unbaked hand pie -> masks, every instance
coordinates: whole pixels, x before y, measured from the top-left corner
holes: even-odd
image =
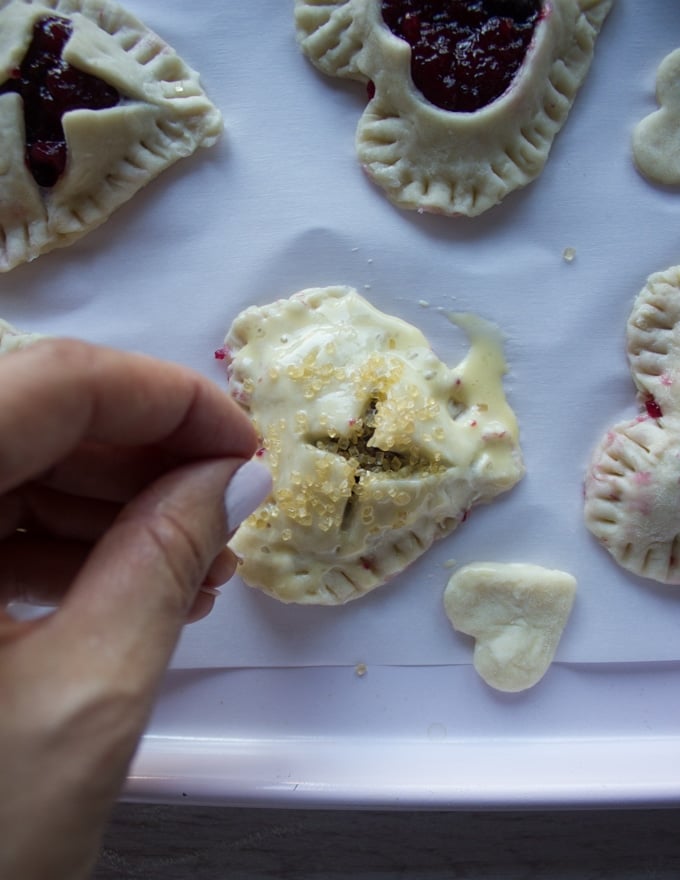
[[[0,0],[0,271],[6,271],[56,247],[66,246],[106,220],[112,212],[169,165],[216,140],[222,128],[221,115],[202,91],[198,76],[165,42],[112,0]]]
[[[374,181],[401,207],[450,214],[478,215],[501,201],[507,194],[536,178],[543,168],[555,136],[564,123],[592,59],[596,37],[614,0],[360,0],[296,0],[295,15],[298,39],[303,52],[322,72],[367,83],[369,101],[357,127],[356,144],[359,161]]]
[[[680,584],[680,265],[651,276],[635,300],[627,326],[628,356],[641,410],[639,416],[608,429],[595,451],[585,481],[585,521],[588,528],[621,566],[639,575],[669,584]]]
[[[470,338],[470,351],[461,363],[450,369],[435,356],[421,331],[401,320],[380,312],[350,287],[310,289],[266,306],[248,308],[234,320],[219,355],[227,362],[230,393],[247,411],[262,439],[261,460],[269,466],[273,480],[273,495],[239,528],[230,545],[242,561],[239,571],[244,581],[285,602],[335,605],[354,599],[379,586],[424,553],[436,539],[451,532],[464,520],[470,507],[510,489],[523,474],[516,419],[505,399],[501,382],[505,369],[500,342],[488,326],[470,316],[458,318]]]

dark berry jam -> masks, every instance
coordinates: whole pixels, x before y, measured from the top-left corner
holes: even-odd
[[[36,22],[31,42],[21,65],[0,88],[0,93],[16,92],[23,98],[26,142],[26,162],[36,182],[43,187],[52,187],[66,168],[67,148],[62,122],[63,114],[76,109],[101,109],[114,106],[121,100],[117,90],[100,79],[77,69],[62,59],[62,52],[72,32],[71,21],[51,15]]]
[[[659,404],[653,396],[646,397],[644,402],[647,413],[650,418],[657,419],[662,418],[663,414],[662,410]]]
[[[411,45],[411,72],[414,83],[428,101],[444,110],[470,113],[489,105],[507,90],[523,62],[541,14],[542,0],[381,0],[383,20],[392,32]]]

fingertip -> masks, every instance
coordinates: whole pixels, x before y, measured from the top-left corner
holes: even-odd
[[[266,499],[270,495],[272,488],[272,477],[269,469],[254,457],[240,466],[231,477],[225,493],[225,507],[227,515],[228,530],[231,535],[248,516],[254,512]]]
[[[201,586],[205,588],[211,588],[218,587],[230,580],[234,573],[238,564],[238,560],[234,553],[226,546],[220,551],[211,564]]]
[[[194,623],[204,619],[210,614],[213,609],[216,599],[219,593],[215,588],[209,587],[201,587],[197,593],[186,617],[186,624]]]

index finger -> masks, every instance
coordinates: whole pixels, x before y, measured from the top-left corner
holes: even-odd
[[[77,447],[81,441],[90,440],[125,446],[155,445],[183,459],[227,456],[249,458],[257,445],[255,433],[247,417],[219,387],[190,368],[138,354],[127,353],[74,340],[45,340],[0,358],[0,493],[40,474]]]

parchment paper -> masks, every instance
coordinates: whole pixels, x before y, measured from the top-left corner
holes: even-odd
[[[323,77],[300,55],[294,39],[292,0],[254,0],[243,4],[198,0],[192,5],[130,0],[127,7],[170,42],[202,75],[203,86],[225,115],[225,135],[217,146],[175,166],[118,211],[108,223],[78,243],[0,277],[0,315],[26,330],[81,337],[189,364],[226,387],[222,366],[212,358],[234,316],[247,305],[265,303],[306,287],[340,283],[353,285],[376,305],[421,327],[442,359],[452,364],[465,353],[465,340],[441,312],[470,311],[496,323],[503,331],[508,364],[507,395],[519,418],[527,475],[517,488],[488,507],[475,509],[467,522],[393,582],[342,608],[286,607],[233,579],[207,620],[186,628],[174,660],[175,668],[356,664],[463,664],[471,662],[471,641],[453,632],[443,612],[442,594],[453,565],[482,560],[529,562],[572,572],[580,584],[576,604],[557,657],[570,662],[623,662],[680,659],[680,587],[666,587],[626,574],[593,540],[582,523],[582,480],[591,450],[606,427],[637,412],[624,350],[624,327],[632,301],[649,274],[680,262],[680,192],[653,187],[633,169],[630,148],[632,126],[655,107],[654,84],[657,65],[680,43],[680,8],[674,0],[618,0],[599,38],[593,66],[540,179],[487,214],[469,221],[399,211],[364,175],[354,158],[354,130],[365,101],[361,86]],[[562,258],[565,247],[576,250],[572,263]]]

